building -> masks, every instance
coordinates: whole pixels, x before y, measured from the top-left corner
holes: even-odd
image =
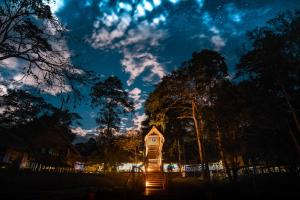
[[[0,134],[0,166],[3,168],[9,168],[18,169],[23,166],[28,162],[28,147],[26,143],[20,138],[15,135],[14,134],[3,131],[1,131]]]
[[[164,137],[160,132],[154,125],[152,128],[144,138],[146,150],[145,156],[146,154],[146,170],[149,171],[160,171],[162,168],[162,149],[164,141]]]

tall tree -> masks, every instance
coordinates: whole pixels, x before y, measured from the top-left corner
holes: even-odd
[[[299,34],[300,28],[300,14],[299,10],[294,12],[286,12],[269,21],[267,26],[255,30],[248,33],[249,38],[253,47],[244,55],[243,55],[237,68],[238,72],[238,77],[246,77],[250,80],[256,83],[257,86],[265,89],[265,92],[269,93],[275,97],[281,98],[285,102],[282,106],[290,116],[287,120],[290,125],[293,140],[300,154],[299,141],[297,141],[297,137],[292,132],[296,131],[300,133],[299,111],[300,106],[299,102],[300,98],[300,51],[300,38]]]
[[[6,95],[0,96],[0,106],[1,110],[0,121],[0,127],[7,128],[12,128],[16,126],[24,125],[35,120],[40,117],[46,114],[51,114],[55,108],[54,106],[45,102],[43,98],[35,96],[27,92],[20,90],[8,90]]]
[[[128,94],[123,88],[121,80],[115,76],[109,76],[106,80],[97,82],[92,88],[91,93],[92,101],[91,103],[93,107],[99,108],[98,115],[96,121],[99,127],[99,131],[102,136],[100,138],[104,144],[105,148],[104,152],[106,159],[106,164],[111,165],[110,155],[112,157],[112,146],[114,143],[114,138],[115,140],[114,134],[119,128],[121,117],[133,111],[134,107],[132,102],[129,98]]]
[[[172,112],[172,115],[176,115],[178,119],[188,119],[193,121],[197,144],[198,145],[199,159],[204,169],[204,162],[206,162],[206,172],[208,169],[207,160],[205,156],[204,143],[205,111],[206,107],[211,106],[212,90],[217,84],[226,78],[227,72],[227,67],[224,58],[219,53],[208,50],[204,50],[198,53],[193,53],[192,59],[184,63],[182,67],[174,71],[169,75],[163,78],[162,82],[158,85],[153,93],[149,97],[145,105],[146,113],[150,118],[149,123],[162,123],[159,121],[167,122],[168,113]]]

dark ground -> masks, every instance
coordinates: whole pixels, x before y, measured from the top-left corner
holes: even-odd
[[[0,172],[0,199],[30,200],[81,200],[130,199],[134,200],[151,199],[160,199],[173,200],[182,199],[186,200],[189,198],[205,200],[230,199],[253,199],[259,199],[263,200],[268,199],[282,199],[286,200],[295,199],[300,199],[300,174],[267,174],[254,177],[246,177],[242,178],[235,184],[229,184],[228,182],[219,180],[211,183],[205,183],[196,177],[181,178],[174,174],[168,176],[168,187],[167,191],[159,193],[155,195],[149,196],[144,196],[143,180],[141,176],[136,179],[137,183],[134,185],[130,178],[125,190],[124,188],[126,181],[130,174],[124,173],[102,175],[96,174],[60,174],[38,173],[14,173]]]

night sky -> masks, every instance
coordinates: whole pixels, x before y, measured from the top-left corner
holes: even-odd
[[[244,34],[258,26],[265,25],[266,21],[286,10],[300,8],[300,0],[165,0],[102,0],[98,1],[88,0],[57,0],[56,4],[50,5],[56,16],[69,28],[66,44],[71,54],[76,56],[72,62],[85,68],[97,72],[104,78],[110,75],[116,75],[122,80],[125,88],[135,102],[136,114],[123,122],[123,128],[133,127],[138,128],[140,121],[144,118],[143,105],[148,93],[153,90],[153,86],[166,74],[191,57],[192,52],[201,50],[205,48],[217,50],[225,56],[231,75],[235,72],[233,70],[242,52],[242,46],[247,42]],[[74,111],[79,113],[83,117],[82,124],[82,129],[90,132],[96,128],[95,118],[96,110],[91,109],[88,97]],[[49,101],[55,101],[55,97],[48,96]],[[88,94],[88,88],[82,90]]]

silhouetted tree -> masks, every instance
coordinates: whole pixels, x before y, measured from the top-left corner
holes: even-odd
[[[177,119],[188,119],[193,121],[199,155],[199,159],[203,167],[206,162],[206,171],[208,170],[207,159],[205,156],[204,143],[205,113],[206,107],[211,106],[213,88],[227,77],[227,67],[224,58],[219,53],[208,50],[204,50],[199,53],[193,53],[192,59],[184,63],[182,67],[174,71],[169,75],[163,78],[162,82],[158,84],[154,92],[150,94],[145,106],[146,113],[150,118],[149,123],[150,125],[154,123],[163,125],[163,127],[168,120],[168,113],[172,112],[172,115],[177,117]]]
[[[8,90],[6,95],[0,96],[0,106],[2,110],[0,116],[0,123],[2,128],[12,128],[16,126],[27,124],[46,114],[50,114],[55,108],[50,104],[46,103],[42,97],[38,97],[31,94],[27,92],[20,90]]]
[[[0,129],[12,132],[14,132],[19,135],[23,138],[30,138],[31,134],[38,134],[41,129],[45,130],[50,127],[56,127],[67,136],[71,142],[76,136],[71,132],[71,126],[75,124],[75,123],[79,124],[78,120],[82,118],[76,113],[71,112],[68,110],[61,110],[46,102],[42,97],[38,97],[31,94],[22,90],[8,90],[6,95],[0,97],[0,106],[2,110],[0,116]]]
[[[56,17],[51,12],[49,4],[50,0],[4,0],[0,2],[0,62],[7,59],[16,59],[20,67],[20,72],[23,73],[24,77],[28,76],[38,84],[40,89],[45,89],[45,87],[54,87],[56,93],[69,91],[68,86],[73,87],[73,91],[77,93],[80,92],[74,86],[74,80],[83,82],[88,77],[82,77],[85,75],[84,71],[74,67],[70,60],[70,54],[68,50],[63,37],[66,30]]]
[[[92,102],[92,106],[99,108],[98,115],[96,121],[99,126],[98,130],[100,134],[98,140],[100,140],[99,144],[103,144],[100,146],[104,147],[104,152],[106,160],[105,164],[110,166],[112,165],[114,138],[115,140],[114,134],[119,128],[120,121],[120,117],[125,115],[133,111],[133,104],[129,98],[127,92],[123,88],[121,80],[115,76],[109,76],[106,80],[97,82],[92,88],[91,92]]]
[[[237,68],[238,72],[238,77],[242,78],[246,78],[254,82],[259,87],[264,88],[266,93],[270,93],[273,97],[282,99],[281,109],[284,109],[287,114],[286,116],[290,115],[290,117],[286,120],[290,129],[289,131],[292,137],[299,154],[300,156],[299,136],[294,135],[294,131],[300,132],[299,114],[300,102],[300,55],[300,35],[298,34],[300,30],[300,14],[299,10],[294,12],[286,12],[269,21],[267,26],[259,28],[248,33],[248,36],[252,44],[252,48],[246,54],[242,56],[241,60]]]

